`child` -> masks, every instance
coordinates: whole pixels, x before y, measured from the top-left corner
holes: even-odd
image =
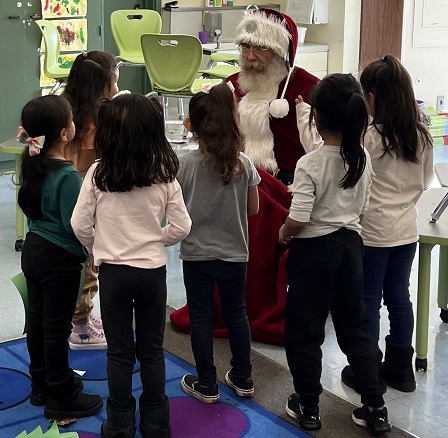
[[[96,158],[94,147],[94,139],[97,127],[97,116],[98,106],[103,98],[111,99],[118,91],[117,83],[119,74],[115,57],[109,53],[100,51],[91,51],[77,56],[71,68],[63,96],[71,103],[76,131],[75,137],[66,147],[64,153],[65,159],[72,161],[83,178]],[[72,321],[73,325],[72,333],[69,339],[70,348],[77,350],[94,350],[107,348],[107,343],[104,335],[101,318],[92,313],[94,304],[93,299],[98,291],[97,274],[90,269],[90,263],[86,267],[85,283],[82,294],[78,301]]]
[[[423,191],[428,188],[433,179],[433,152],[431,136],[421,120],[410,77],[403,65],[393,56],[389,55],[368,65],[362,73],[360,80],[367,98],[369,113],[374,119],[365,136],[365,147],[370,153],[375,177],[372,184],[370,202],[362,224],[362,237],[364,241],[364,298],[368,311],[368,317],[374,350],[380,363],[383,355],[378,346],[380,327],[380,311],[382,299],[387,308],[390,326],[389,334],[386,338],[385,360],[381,367],[381,376],[386,384],[400,391],[409,392],[414,391],[416,387],[412,361],[414,351],[412,347],[414,316],[409,294],[410,274],[418,239],[416,203]],[[349,366],[342,371],[342,381],[357,390],[357,382]]]
[[[19,129],[19,140],[28,146],[23,153],[18,202],[28,219],[29,228],[22,252],[22,269],[26,278],[29,303],[27,322],[27,345],[30,357],[29,371],[32,381],[31,404],[38,406],[45,405],[44,414],[46,418],[59,420],[67,418],[87,417],[99,411],[102,406],[102,400],[99,396],[82,393],[83,384],[81,379],[75,378],[68,362],[68,340],[71,330],[71,322],[78,293],[82,264],[85,260],[82,246],[76,238],[70,225],[70,219],[81,185],[81,177],[74,167],[64,159],[64,147],[73,138],[75,131],[70,106],[65,99],[54,95],[37,98],[26,104],[22,112],[22,125]]]
[[[99,266],[100,302],[104,328],[108,344],[108,372],[109,398],[107,402],[107,419],[103,424],[101,433],[103,438],[119,436],[123,438],[134,437],[136,404],[132,392],[132,375],[136,356],[140,363],[143,392],[139,399],[140,415],[140,429],[143,437],[168,437],[170,433],[168,399],[165,393],[165,371],[163,345],[166,311],[166,246],[176,244],[189,233],[191,221],[182,198],[181,189],[175,178],[178,168],[178,160],[164,134],[163,109],[157,99],[129,93],[104,102],[99,110],[95,146],[99,159],[87,172],[72,218],[73,229],[80,240],[94,257],[95,266]],[[169,224],[162,229],[161,223],[166,215]],[[133,321],[134,311],[136,328],[134,342]]]
[[[361,142],[368,120],[365,102],[360,87],[352,75],[334,74],[326,77],[316,86],[311,99],[310,125],[313,119],[324,142],[321,147],[299,159],[291,188],[293,196],[289,217],[279,231],[279,243],[289,244],[287,270],[289,287],[285,309],[285,346],[287,359],[296,392],[289,397],[286,407],[287,414],[298,421],[300,427],[306,430],[318,430],[321,426],[318,403],[322,387],[320,383],[322,354],[321,349],[325,334],[324,329],[327,316],[330,311],[339,343],[358,379],[363,407],[354,410],[352,418],[355,423],[366,427],[376,434],[391,430],[383,397],[386,388],[378,379],[378,365],[373,354],[362,299],[362,247],[360,218],[367,208],[372,172],[369,156],[364,152]]]
[[[241,397],[251,397],[254,392],[250,362],[251,339],[250,329],[245,309],[245,290],[248,255],[248,215],[255,215],[258,211],[258,186],[260,178],[250,159],[242,153],[244,140],[238,123],[236,102],[230,87],[224,84],[213,87],[208,92],[201,92],[192,97],[189,107],[189,114],[184,121],[184,126],[198,138],[199,150],[181,156],[178,179],[182,187],[184,198],[193,223],[189,236],[181,243],[180,256],[183,261],[183,270],[191,328],[191,340],[198,376],[184,375],[181,381],[182,389],[188,394],[205,403],[213,403],[219,400],[216,369],[213,363],[213,334],[214,311],[213,296],[215,282],[219,292],[222,315],[228,331],[230,347],[232,352],[231,369],[224,375],[227,383]]]

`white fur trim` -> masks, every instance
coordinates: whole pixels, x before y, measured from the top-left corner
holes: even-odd
[[[285,20],[280,20],[274,16],[268,16],[261,10],[245,15],[236,28],[236,35],[235,44],[238,45],[242,43],[249,43],[255,46],[262,46],[270,48],[278,55],[286,60],[288,55],[290,40],[291,36],[287,29]]]
[[[274,172],[277,168],[277,162],[276,162],[273,149],[274,145],[274,139],[269,124],[269,100],[261,100],[253,95],[253,93],[249,93],[242,98],[238,106],[242,128],[245,135],[245,152],[253,161],[255,166],[263,168]]]

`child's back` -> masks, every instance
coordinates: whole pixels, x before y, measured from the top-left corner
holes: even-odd
[[[205,154],[199,150],[179,157],[180,167],[177,177],[181,182],[185,201],[193,224],[191,232],[181,243],[181,259],[186,260],[212,260],[217,259],[229,261],[244,262],[248,260],[248,229],[247,222],[248,186],[252,184],[253,166],[249,158],[243,153],[238,153],[245,170],[227,185],[223,185],[222,180],[214,169],[212,163],[207,164]]]

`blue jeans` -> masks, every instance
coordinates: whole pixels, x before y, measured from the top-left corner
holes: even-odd
[[[364,299],[367,308],[374,349],[378,348],[380,328],[380,316],[381,300],[388,309],[390,328],[390,340],[395,344],[407,349],[412,345],[412,340],[414,324],[414,317],[412,304],[409,293],[409,282],[411,269],[416,250],[417,242],[394,247],[364,247]]]
[[[183,261],[183,270],[191,328],[191,342],[200,385],[209,386],[215,384],[217,376],[213,358],[213,328],[215,311],[214,306],[214,287],[216,282],[219,292],[222,316],[228,331],[229,340],[232,358],[230,363],[232,367],[231,373],[235,381],[251,378],[251,364],[250,360],[251,336],[249,324],[245,308],[245,294],[247,263],[229,262],[218,260],[211,261]]]

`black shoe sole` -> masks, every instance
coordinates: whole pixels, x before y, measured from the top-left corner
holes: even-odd
[[[93,407],[87,410],[78,411],[72,410],[65,410],[67,411],[59,410],[52,410],[45,408],[44,413],[44,417],[50,420],[62,420],[70,418],[83,418],[91,416],[97,413],[101,409],[103,405],[103,401],[100,399],[98,403]]]

